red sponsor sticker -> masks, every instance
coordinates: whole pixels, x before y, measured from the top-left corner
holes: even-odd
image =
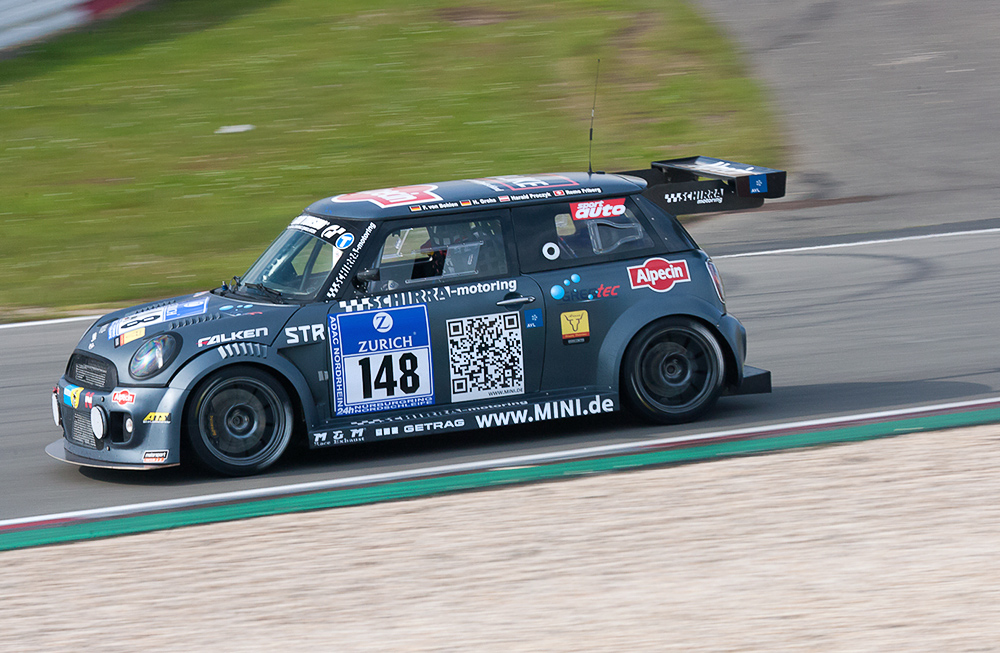
[[[605,217],[619,216],[625,213],[626,209],[625,202],[625,198],[616,198],[614,199],[606,199],[583,202],[570,203],[571,213],[574,220],[584,220]]]
[[[657,292],[666,292],[672,289],[675,283],[686,282],[690,281],[687,262],[683,260],[677,261],[670,261],[657,257],[646,260],[642,266],[628,266],[631,289],[647,287]]]
[[[127,390],[122,390],[112,393],[112,401],[122,406],[133,403],[135,399],[135,394]]]
[[[416,185],[375,190],[341,195],[330,198],[335,202],[352,202],[369,201],[383,208],[441,201],[441,197],[433,192],[438,187],[434,185]]]
[[[89,392],[84,395],[84,402],[85,408],[89,409],[93,407],[93,402],[94,394],[93,392]]]

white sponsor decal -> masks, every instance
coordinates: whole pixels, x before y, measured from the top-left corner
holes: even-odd
[[[518,282],[514,279],[506,279],[452,287],[451,286],[428,288],[387,295],[380,295],[340,301],[337,305],[346,312],[356,312],[360,311],[428,303],[447,300],[452,298],[499,291],[516,292]]]
[[[582,399],[575,399],[546,402],[516,410],[505,411],[476,416],[477,425],[480,429],[495,426],[515,425],[561,418],[582,416],[613,412],[616,408],[613,398],[597,395],[584,406]]]
[[[723,194],[723,189],[719,188],[714,189],[696,190],[671,193],[666,193],[663,200],[667,203],[689,202],[693,201],[697,204],[723,203],[724,199]]]
[[[313,342],[325,341],[325,326],[322,324],[313,324],[311,325],[303,325],[290,327],[286,327],[284,330],[287,345],[303,344]]]
[[[240,340],[244,340],[256,338],[260,338],[268,336],[268,331],[267,327],[260,327],[247,329],[240,331],[234,331],[228,334],[217,334],[212,336],[199,339],[197,345],[199,347],[218,345]]]

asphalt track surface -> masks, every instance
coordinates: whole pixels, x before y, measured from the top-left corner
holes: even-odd
[[[1000,396],[1000,350],[996,346],[1000,309],[1000,189],[994,164],[1000,149],[995,109],[1000,103],[1000,11],[984,0],[949,3],[899,0],[864,3],[826,1],[702,0],[701,4],[743,45],[755,70],[772,89],[791,136],[789,197],[768,210],[699,220],[690,227],[698,242],[716,258],[727,285],[730,309],[750,331],[749,363],[772,370],[775,388],[771,395],[724,398],[712,416],[687,427],[657,428],[614,415],[368,445],[290,456],[267,475],[248,479],[215,479],[182,468],[140,473],[82,469],[49,459],[42,449],[60,435],[51,420],[48,394],[87,322],[53,324],[0,330],[0,520],[13,518],[351,476],[585,446]]]

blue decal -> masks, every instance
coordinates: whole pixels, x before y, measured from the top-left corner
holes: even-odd
[[[550,295],[556,300],[561,300],[577,302],[584,301],[591,301],[600,297],[605,287],[602,283],[599,288],[582,288],[576,287],[581,281],[580,274],[574,273],[567,278],[563,280],[561,285],[553,285],[550,289]]]
[[[533,309],[525,311],[524,316],[525,328],[534,328],[543,326],[543,311],[540,309]]]
[[[173,320],[206,313],[209,296],[201,299],[188,301],[180,304],[175,303],[164,306],[144,310],[130,314],[111,323],[108,329],[108,339],[113,340],[123,333],[141,327],[149,326]]]
[[[205,296],[201,299],[189,301],[179,304],[174,304],[166,307],[165,312],[165,321],[204,314],[206,311],[209,298]]]
[[[338,237],[334,243],[335,247],[341,250],[346,249],[352,245],[354,241],[354,236],[350,233],[345,233]]]
[[[218,309],[221,315],[228,316],[259,315],[263,313],[260,311],[249,311],[249,309],[255,308],[253,304],[244,304],[242,305],[229,305],[223,306]]]
[[[423,304],[402,307],[329,315],[329,326],[336,415],[348,415],[429,405],[434,403],[431,349],[427,310]]]
[[[768,189],[767,182],[767,174],[760,174],[758,175],[753,175],[749,177],[750,194],[761,193],[766,193]]]

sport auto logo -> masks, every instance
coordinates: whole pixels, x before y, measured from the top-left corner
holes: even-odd
[[[644,287],[648,287],[656,292],[666,292],[672,289],[675,283],[686,282],[690,281],[689,273],[686,260],[670,261],[657,257],[646,260],[642,266],[628,266],[631,288],[636,289]]]
[[[571,212],[574,220],[584,220],[602,217],[609,217],[622,215],[626,212],[625,198],[619,198],[615,199],[598,200],[586,202],[570,203]]]
[[[433,192],[438,187],[434,185],[415,185],[339,195],[330,199],[335,202],[350,202],[369,201],[383,208],[413,204],[435,202],[443,199]]]

